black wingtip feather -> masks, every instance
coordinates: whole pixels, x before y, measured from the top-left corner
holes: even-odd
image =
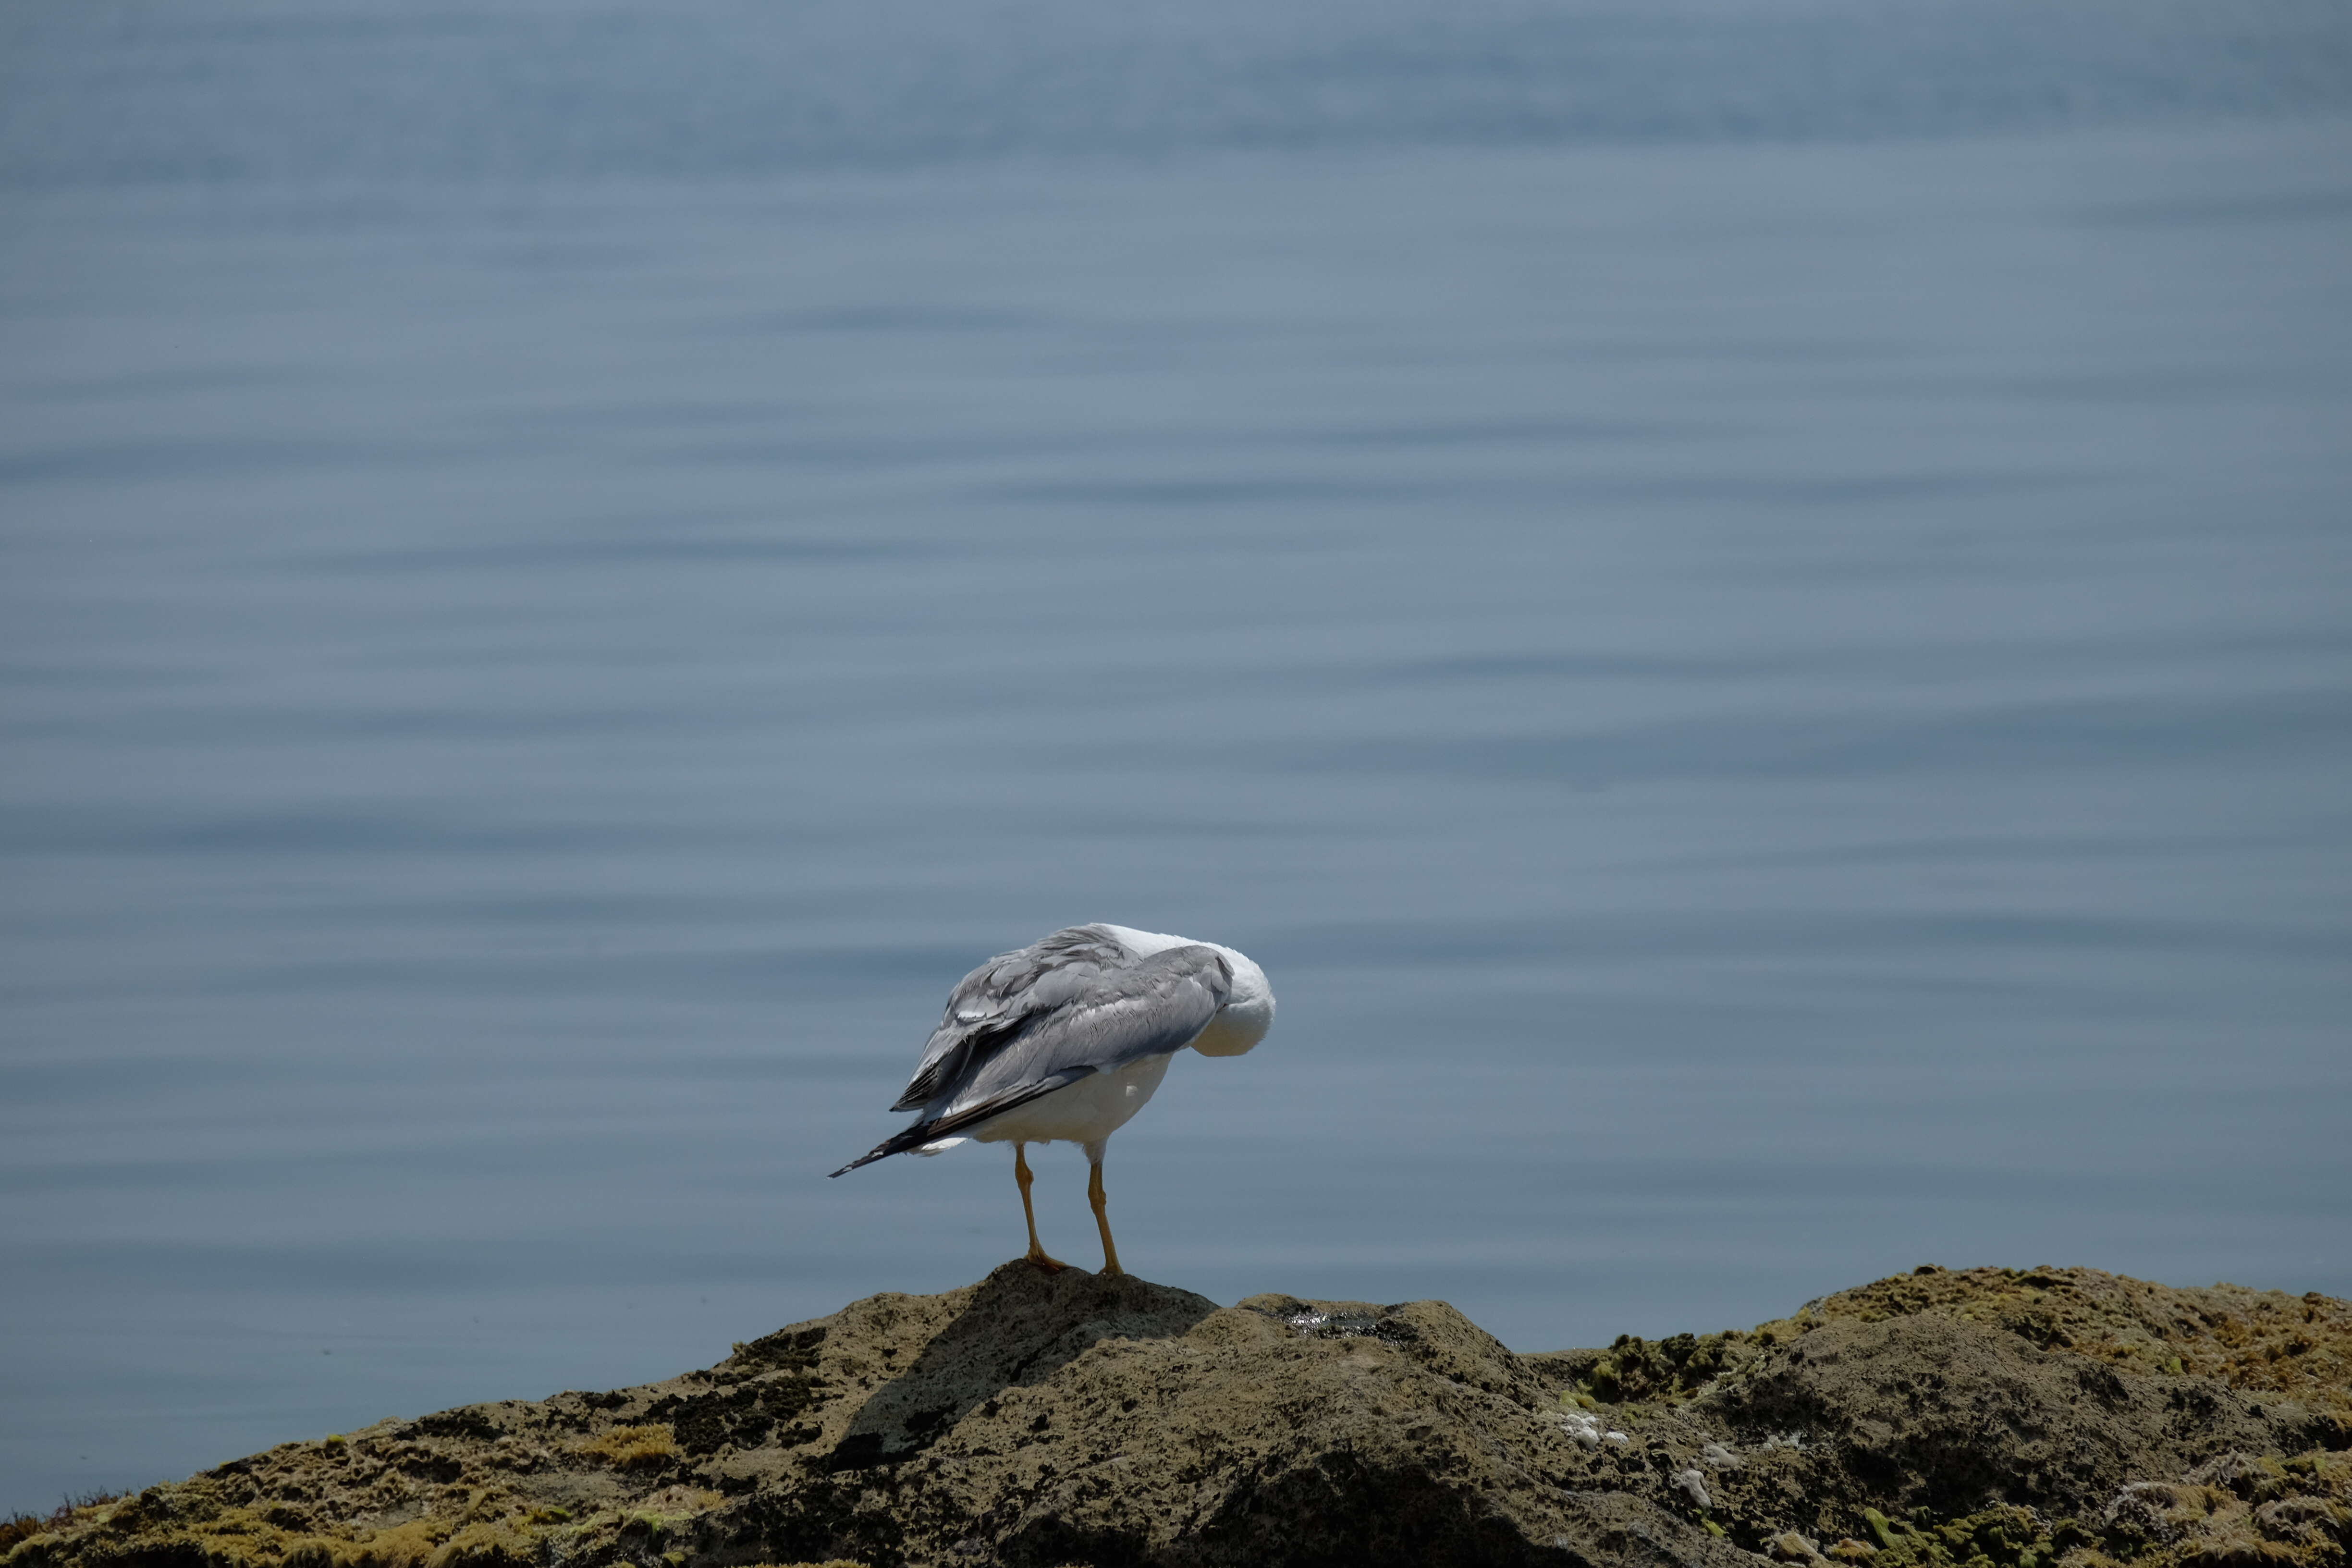
[[[828,1179],[835,1178],[863,1166],[915,1146],[915,1142],[907,1142],[908,1133],[901,1133],[877,1146],[873,1150],[830,1173]]]
[[[959,1133],[965,1129],[1092,1075],[1097,1069],[1087,1065],[1066,1068],[1046,1079],[1000,1095],[958,1113],[915,1123],[861,1157],[830,1174],[829,1180],[876,1161]]]

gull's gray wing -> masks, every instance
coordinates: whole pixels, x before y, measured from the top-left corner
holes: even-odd
[[[926,1109],[934,1117],[960,1117],[975,1105],[1054,1077],[1116,1069],[1143,1058],[1171,1053],[1189,1043],[1211,1021],[1232,992],[1231,972],[1222,955],[1203,945],[1189,945],[1163,951],[1098,977],[1055,1006],[1032,1011],[1025,1025],[986,1057],[970,1063],[961,1082],[947,1086]]]
[[[918,1121],[835,1173],[944,1138],[1097,1072],[1181,1048],[1206,1026],[1231,993],[1232,974],[1223,956],[1209,947],[1189,944],[1137,960],[1105,932],[1074,927],[975,971],[958,988],[907,1094],[894,1109],[924,1108]]]
[[[908,1110],[923,1107],[1044,1016],[1065,1006],[1111,974],[1138,963],[1115,937],[1095,926],[1064,928],[1022,950],[998,955],[966,975],[955,988],[908,1084],[890,1110]]]

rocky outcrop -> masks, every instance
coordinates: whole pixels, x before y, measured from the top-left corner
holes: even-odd
[[[1832,1297],[1755,1331],[1517,1355],[1441,1301],[1386,1306],[1259,1296],[1230,1308],[1145,1280],[1008,1265],[974,1286],[934,1297],[880,1295],[742,1346],[718,1366],[643,1388],[482,1405],[272,1449],[186,1480],[21,1524],[4,1568],[711,1568],[760,1563],[1036,1565],[1717,1564],[1872,1563],[1885,1568],[2103,1568],[2106,1563],[2323,1565],[2346,1562],[2352,1518],[2352,1306],[2236,1288],[2177,1290],[2085,1270],[1926,1269]]]

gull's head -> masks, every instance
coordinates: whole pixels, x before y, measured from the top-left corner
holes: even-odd
[[[1276,1012],[1275,997],[1262,967],[1240,952],[1222,944],[1103,923],[1098,928],[1108,931],[1132,952],[1143,956],[1176,946],[1195,945],[1209,947],[1223,957],[1234,979],[1228,998],[1206,1027],[1190,1044],[1204,1056],[1238,1056],[1251,1050],[1268,1032]]]
[[[1210,1024],[1192,1043],[1195,1049],[1207,1056],[1235,1056],[1246,1053],[1263,1038],[1270,1027],[1276,1010],[1275,997],[1262,968],[1241,952],[1220,944],[1208,943],[1225,959],[1233,974],[1233,992]]]

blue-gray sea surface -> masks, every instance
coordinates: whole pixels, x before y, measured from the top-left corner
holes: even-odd
[[[1744,1324],[1916,1263],[2088,1264],[2163,1280],[2352,1292],[2352,11],[2284,0],[1234,4],[86,4],[0,16],[0,1509],[165,1479],[273,1443],[465,1402],[654,1379],[863,1294],[968,1283],[1023,1244],[1002,1149],[823,1174],[871,1144],[950,983],[984,956],[1088,918],[1223,940],[1264,962],[1283,1010],[1255,1055],[1181,1061],[1108,1165],[1129,1267],[1213,1296],[1444,1297],[1521,1349]],[[1079,1159],[1049,1151],[1038,1192],[1049,1246],[1093,1260]]]

